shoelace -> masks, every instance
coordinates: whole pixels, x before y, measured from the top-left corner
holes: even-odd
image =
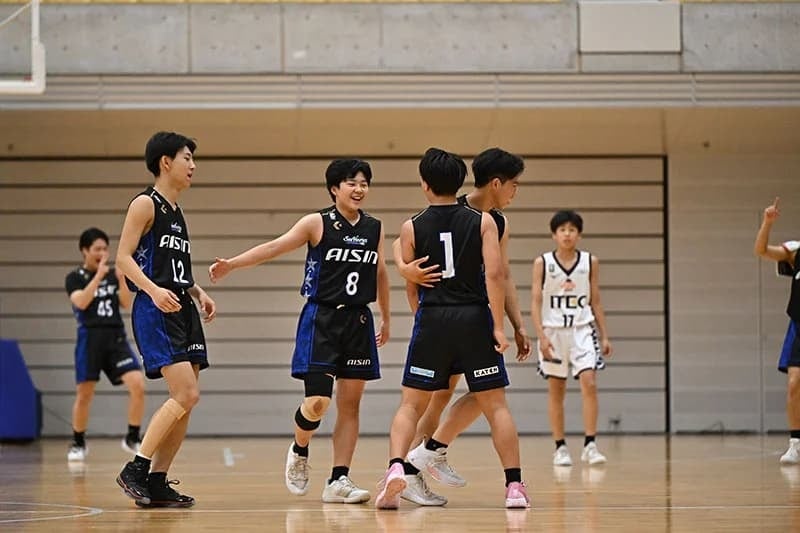
[[[182,496],[176,490],[172,489],[173,488],[169,485],[178,485],[181,483],[180,480],[175,479],[173,480],[167,480],[165,486],[166,491],[171,495],[169,496]]]
[[[308,471],[309,467],[308,463],[307,458],[301,456],[295,461],[294,461],[289,469],[289,478],[294,481],[297,480],[301,480],[308,477]],[[302,478],[298,476],[303,476]]]
[[[451,467],[447,461],[447,457],[446,454],[437,454],[431,462],[439,468],[445,470],[449,474],[456,475],[455,470]]]
[[[430,490],[428,485],[421,473],[417,473],[417,478],[419,479],[421,488],[424,496],[429,497],[439,497],[436,495]]]

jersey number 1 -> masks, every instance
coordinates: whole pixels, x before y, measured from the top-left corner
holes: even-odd
[[[455,276],[455,270],[453,254],[453,245],[451,232],[444,232],[440,233],[440,240],[443,244],[444,248],[445,260],[444,270],[442,272],[442,278],[451,278]]]

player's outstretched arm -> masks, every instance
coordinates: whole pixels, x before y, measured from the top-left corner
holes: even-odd
[[[323,226],[322,218],[319,213],[313,213],[303,217],[291,228],[284,234],[273,240],[256,246],[232,258],[215,258],[215,262],[209,267],[209,277],[211,282],[215,283],[223,278],[236,269],[251,267],[273,259],[298,248],[309,242],[316,246],[321,238]]]
[[[599,279],[599,259],[592,255],[591,260],[590,289],[591,308],[595,318],[595,323],[597,327],[600,338],[601,349],[604,356],[611,357],[613,350],[608,336],[604,311],[600,298]]]

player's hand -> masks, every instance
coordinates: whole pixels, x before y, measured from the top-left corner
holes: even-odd
[[[495,328],[493,332],[493,336],[495,341],[495,349],[497,352],[502,354],[508,347],[509,343],[502,328]]]
[[[552,361],[556,359],[554,353],[554,348],[549,338],[544,334],[539,340],[539,348],[541,352],[543,360],[548,362]]]
[[[397,266],[403,278],[411,282],[424,287],[432,287],[441,280],[442,274],[437,263],[423,268],[421,264],[429,260],[429,256],[425,256],[414,260],[402,266]]]
[[[214,263],[209,268],[209,278],[212,283],[215,283],[229,274],[233,269],[228,259],[216,257]]]
[[[514,338],[517,348],[516,360],[520,362],[527,360],[531,352],[530,340],[524,327],[514,331]]]
[[[779,202],[779,197],[776,197],[772,205],[768,206],[764,211],[764,222],[774,222],[779,216],[779,210],[778,206]]]
[[[171,313],[179,311],[182,307],[178,297],[173,292],[168,289],[160,287],[157,288],[150,296],[157,308],[164,313]]]
[[[198,302],[203,313],[203,321],[206,323],[213,321],[216,315],[216,305],[213,299],[209,297],[205,291],[200,291],[198,298]]]
[[[613,354],[613,349],[611,344],[608,338],[606,337],[601,339],[601,352],[605,357],[610,358]]]
[[[375,336],[375,339],[377,347],[381,347],[387,343],[390,337],[390,330],[389,323],[381,320],[380,326],[378,332]]]
[[[99,276],[100,279],[103,279],[108,273],[110,269],[108,262],[109,257],[108,253],[103,253],[97,268],[96,276]]]

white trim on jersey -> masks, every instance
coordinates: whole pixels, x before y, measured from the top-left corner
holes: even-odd
[[[591,286],[590,282],[591,268],[591,253],[576,250],[577,256],[576,262],[570,269],[566,269],[558,262],[554,252],[548,252],[542,255],[543,261],[542,314],[542,323],[543,327],[560,328],[581,326],[594,322],[594,317],[591,307]]]

